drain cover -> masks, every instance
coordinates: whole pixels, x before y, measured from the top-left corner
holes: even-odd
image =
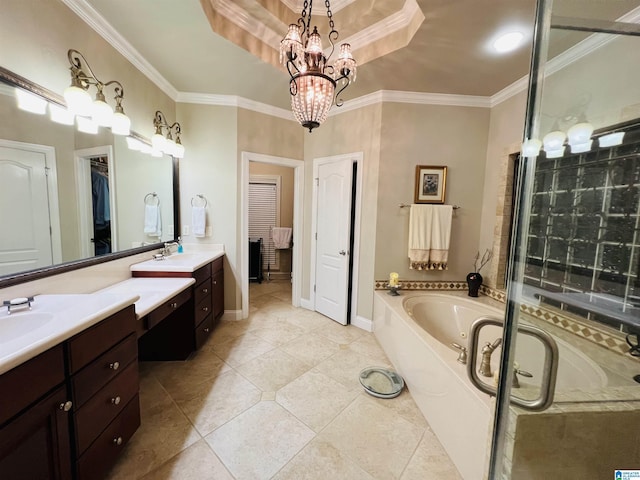
[[[381,367],[370,367],[361,371],[359,375],[359,379],[366,392],[378,398],[394,398],[400,394],[404,386],[404,381],[402,377],[394,371]]]

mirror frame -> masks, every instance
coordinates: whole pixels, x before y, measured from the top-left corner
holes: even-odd
[[[92,257],[70,261],[54,265],[8,275],[0,276],[0,289],[44,278],[95,265],[162,248],[165,242],[157,243]],[[54,92],[31,81],[5,68],[0,65],[0,81],[12,86],[17,87],[39,96],[52,103],[65,107],[67,107],[62,97]],[[173,171],[173,197],[174,241],[177,241],[180,223],[179,166],[179,159],[172,157]],[[149,144],[148,139],[132,130],[130,136]]]

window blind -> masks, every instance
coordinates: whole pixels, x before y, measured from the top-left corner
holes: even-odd
[[[273,270],[277,270],[279,266],[277,262],[274,246],[271,235],[271,228],[277,226],[277,210],[278,190],[276,184],[270,183],[255,183],[253,182],[249,184],[249,238],[263,238],[263,269],[266,270],[268,266]]]

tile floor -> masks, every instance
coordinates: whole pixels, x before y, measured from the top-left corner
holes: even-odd
[[[291,306],[290,282],[251,283],[250,316],[247,320],[221,322],[206,345],[185,362],[144,362],[140,364],[142,425],[126,447],[119,461],[110,472],[109,479],[180,480],[340,479],[419,480],[461,478],[406,389],[398,398],[387,400],[374,398],[363,392],[358,380],[359,370],[372,365],[389,366],[389,362],[372,334],[351,326],[344,327],[319,314]]]

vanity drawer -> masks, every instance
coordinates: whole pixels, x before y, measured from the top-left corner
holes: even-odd
[[[137,340],[135,334],[130,334],[127,338],[101,356],[78,373],[71,378],[74,406],[76,410],[79,408],[108,382],[125,369],[126,366],[137,358]]]
[[[203,282],[195,287],[194,288],[194,294],[195,304],[198,305],[203,299],[207,297],[211,298],[212,289],[211,282],[208,277],[205,282]]]
[[[212,274],[218,271],[222,271],[223,269],[223,257],[220,257],[216,259],[211,263],[211,272]]]
[[[206,265],[193,272],[193,277],[195,281],[196,286],[208,279],[211,275],[211,263],[210,263]]]
[[[212,299],[210,295],[204,299],[196,306],[194,314],[194,322],[196,326],[200,324],[204,319],[208,315],[212,313]]]
[[[77,453],[83,453],[93,441],[102,431],[124,408],[133,397],[137,395],[139,388],[137,362],[133,362],[119,375],[112,380],[78,410],[75,413],[75,426]]]
[[[134,306],[130,305],[119,312],[109,317],[83,332],[73,337],[68,343],[68,349],[69,369],[72,374],[78,371],[131,333],[135,331],[136,327],[136,320]]]
[[[1,375],[0,376],[0,425],[4,424],[8,420],[17,414],[26,407],[37,400],[56,386],[64,382],[65,376],[63,348],[61,344],[48,350]]]
[[[195,332],[195,348],[198,349],[206,342],[213,330],[213,321],[214,323],[213,315],[209,315],[201,324],[196,327]]]
[[[126,405],[122,411],[77,461],[77,480],[92,480],[98,478],[102,478],[106,472],[115,462],[127,443],[140,425],[140,417],[139,398],[136,394],[131,401]]]
[[[161,305],[159,306],[150,313],[147,318],[147,329],[151,329],[163,320],[191,298],[191,291],[187,288]]]

